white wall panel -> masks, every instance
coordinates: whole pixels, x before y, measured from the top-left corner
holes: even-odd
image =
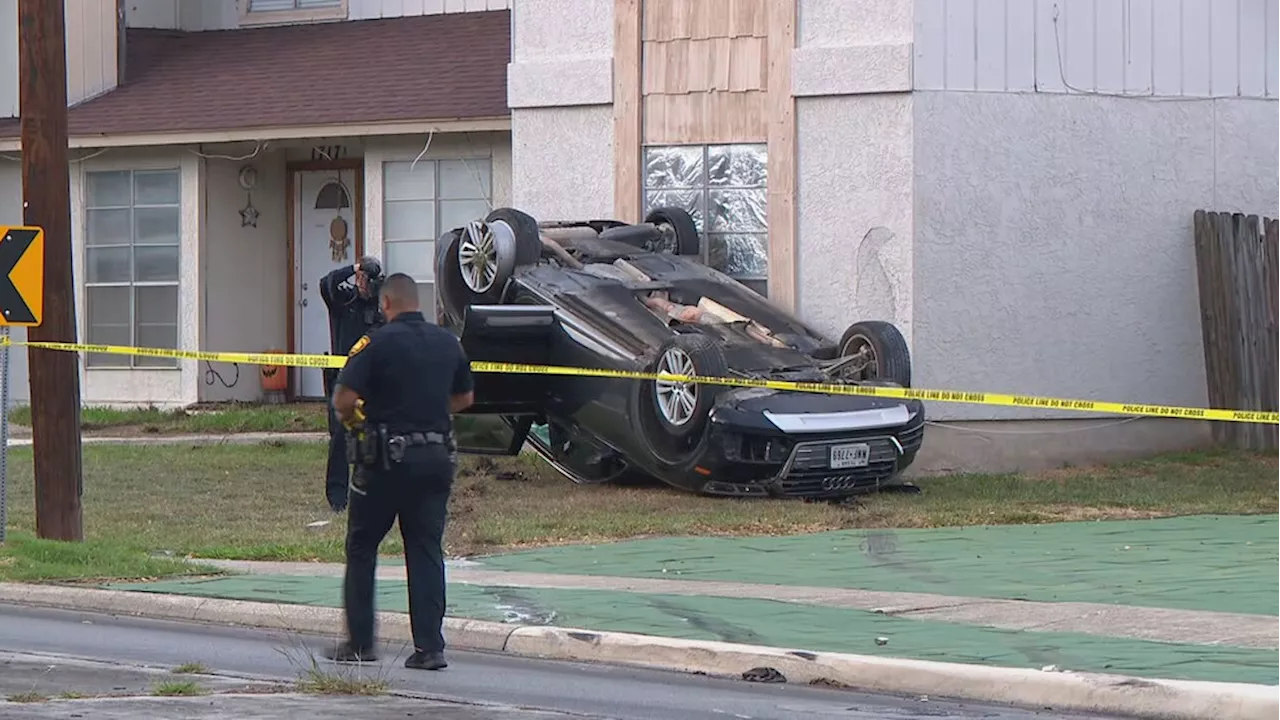
[[[1267,75],[1266,93],[1268,97],[1275,97],[1280,96],[1280,73],[1275,60],[1280,53],[1280,28],[1278,28],[1278,16],[1280,16],[1280,8],[1274,0],[1264,0],[1266,7],[1266,22],[1265,67]]]
[[[66,0],[64,12],[67,80],[67,100],[70,107],[116,88],[118,64],[118,19],[115,0]]]
[[[975,57],[975,86],[977,90],[994,91],[1002,91],[1006,89],[1006,54],[1008,33],[1006,29],[1006,0],[975,0],[973,9],[975,29],[973,36],[976,40],[974,49]]]
[[[976,75],[975,0],[947,0],[943,16],[945,23],[945,82],[947,88],[971,90],[976,87]],[[984,43],[990,40],[984,38]]]
[[[1036,75],[1037,51],[1035,39],[1035,4],[1031,2],[1006,2],[1005,19],[1006,44],[1005,59],[1006,90],[1016,92],[1036,90]]]
[[[1266,94],[1268,74],[1274,74],[1274,68],[1267,64],[1248,62],[1247,58],[1256,54],[1268,53],[1267,40],[1269,31],[1275,31],[1276,15],[1267,12],[1268,0],[1240,0],[1241,21],[1239,28],[1239,81],[1240,94],[1246,96],[1260,96]],[[1255,17],[1267,17],[1266,24],[1246,20]]]
[[[1152,94],[1153,84],[1154,32],[1154,15],[1153,0],[1128,0],[1125,37],[1127,44],[1125,52],[1124,94]]]
[[[914,88],[919,90],[1076,92],[1080,93],[1204,97],[1277,97],[1279,0],[915,0]]]
[[[0,117],[19,117],[19,69],[17,0],[0,0],[0,41],[0,80]]]
[[[1151,35],[1153,47],[1152,56],[1152,94],[1164,96],[1179,95],[1183,92],[1182,57],[1182,0],[1153,0],[1152,19],[1153,27]]]

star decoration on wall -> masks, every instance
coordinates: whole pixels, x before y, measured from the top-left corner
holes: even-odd
[[[244,227],[248,226],[257,227],[257,222],[259,215],[258,210],[250,203],[245,208],[239,211],[241,218],[241,226]]]

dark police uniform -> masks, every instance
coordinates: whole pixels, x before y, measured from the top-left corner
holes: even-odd
[[[384,324],[376,291],[372,287],[369,298],[362,298],[354,285],[341,285],[355,274],[355,268],[349,265],[333,271],[320,280],[320,293],[328,309],[330,321],[331,353],[335,355],[346,355],[360,337]],[[328,425],[330,444],[326,472],[326,498],[333,509],[338,512],[347,506],[348,497],[349,461],[347,457],[343,429],[330,403]],[[338,370],[326,367],[323,371],[326,397],[331,399]]]
[[[344,593],[350,648],[359,653],[371,652],[374,641],[374,593],[375,565],[377,549],[398,516],[404,545],[408,579],[411,628],[418,653],[443,653],[442,625],[445,607],[445,581],[442,540],[456,462],[449,402],[451,396],[472,392],[473,382],[468,359],[455,335],[425,320],[420,311],[398,313],[392,321],[355,343],[336,382],[356,393],[363,402],[363,433],[381,451],[371,465],[366,453],[358,451],[352,480],[346,547],[347,559]]]

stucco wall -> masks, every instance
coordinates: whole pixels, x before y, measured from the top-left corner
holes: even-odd
[[[982,390],[1160,404],[1203,405],[1206,399],[1192,227],[1192,214],[1199,208],[1277,215],[1277,103],[1251,99],[1162,101],[1089,95],[917,92],[914,97],[915,256],[914,261],[914,362],[918,386]],[[935,418],[1082,417],[1077,414],[937,403],[930,410]]]
[[[892,0],[799,0],[793,87],[796,99],[797,151],[797,311],[803,319],[836,340],[855,319],[877,319],[895,322],[911,344],[912,304],[912,97],[910,91],[910,44],[913,30],[911,3]]]
[[[512,204],[542,220],[613,217],[613,118],[612,114],[613,0],[513,0],[513,56],[508,75],[509,103],[512,109]]]

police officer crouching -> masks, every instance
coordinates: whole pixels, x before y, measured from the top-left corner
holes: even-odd
[[[442,540],[457,457],[451,415],[466,408],[473,402],[473,387],[469,361],[458,340],[449,331],[427,322],[420,311],[417,285],[409,275],[397,273],[387,277],[381,289],[381,306],[388,323],[355,342],[338,377],[332,401],[341,421],[349,430],[349,452],[355,469],[351,480],[343,596],[348,638],[327,653],[329,659],[343,662],[376,661],[374,594],[377,549],[398,516],[402,536],[408,577],[410,622],[416,651],[404,662],[407,668],[435,670],[446,668],[442,630],[445,605],[445,581]]]

